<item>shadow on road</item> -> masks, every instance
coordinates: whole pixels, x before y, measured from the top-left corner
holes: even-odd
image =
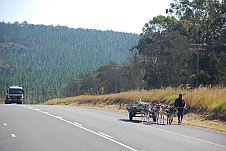
[[[119,119],[119,121],[125,122],[138,123],[142,123],[142,121],[138,120],[133,120],[131,121],[127,119]]]
[[[170,126],[169,124],[165,123],[161,123],[157,124],[153,121],[145,122],[140,121],[142,120],[133,120],[131,121],[127,119],[120,119],[118,120],[122,122],[135,123],[140,123],[146,125],[153,125],[166,126]],[[172,123],[171,125],[179,125],[176,123]]]
[[[156,123],[152,121],[147,122],[143,122],[140,120],[133,120],[131,121],[127,119],[120,119],[118,120],[124,122],[137,123],[141,123],[147,125],[151,125]]]

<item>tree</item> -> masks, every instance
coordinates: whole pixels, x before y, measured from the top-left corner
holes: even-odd
[[[221,70],[225,71],[225,67],[221,66],[226,63],[222,60],[225,60],[226,40],[225,34],[226,26],[226,5],[225,1],[220,1],[212,0],[214,1],[204,0],[196,0],[192,1],[184,0],[178,0],[171,6],[169,14],[174,15],[178,18],[183,22],[188,22],[186,28],[189,34],[186,34],[190,44],[207,44],[206,51],[199,52],[201,61],[200,68],[208,79],[207,81],[203,81],[202,84],[225,84],[226,82],[224,78],[225,74]],[[201,81],[201,76],[200,79]]]

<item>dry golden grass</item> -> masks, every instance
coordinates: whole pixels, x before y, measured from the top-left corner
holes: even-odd
[[[195,113],[188,113],[187,115],[186,113],[183,119],[183,124],[194,126],[205,128],[222,132],[226,132],[226,122],[221,121],[217,120],[207,120],[203,115]],[[176,118],[174,118],[175,122],[177,122]]]
[[[95,102],[99,102],[106,103],[106,102],[110,103],[114,103],[120,100],[121,100],[123,104],[133,101],[139,100],[140,97],[144,102],[160,101],[159,102],[165,101],[163,102],[171,102],[171,104],[181,91],[182,90],[179,90],[171,88],[165,88],[167,89],[153,90],[147,91],[143,90],[139,91],[133,91],[123,92],[115,94],[109,94],[96,96],[92,95],[84,95],[73,97],[59,99],[55,99],[47,101],[45,104],[54,105],[58,104],[76,102],[76,101],[85,102],[90,101]]]
[[[226,88],[217,87],[211,88],[205,87],[203,88],[195,89],[195,90],[188,92],[189,93],[185,96],[184,97],[186,98],[188,106],[202,110],[211,111],[226,111]]]
[[[197,89],[192,90],[188,90],[174,89],[170,87],[169,87],[165,89],[155,89],[148,91],[143,90],[139,91],[133,91],[123,92],[115,94],[109,94],[96,96],[94,95],[84,95],[59,99],[55,99],[47,101],[45,104],[53,105],[60,104],[66,104],[75,103],[75,102],[79,104],[85,103],[90,103],[95,104],[99,103],[104,104],[117,104],[119,103],[124,104],[128,104],[129,102],[139,100],[140,97],[144,102],[151,102],[156,101],[165,103],[170,104],[172,105],[175,99],[176,98],[177,98],[179,93],[182,92],[184,93],[184,97],[186,101],[188,109],[194,110],[197,111],[201,111],[225,113],[226,109],[226,88],[216,87],[211,88],[209,87],[205,87]]]
[[[170,87],[163,89],[155,89],[148,91],[143,90],[139,91],[135,91],[123,92],[115,94],[109,94],[96,96],[90,95],[84,95],[73,97],[57,99],[49,100],[44,104],[51,105],[56,105],[60,104],[65,105],[74,105],[82,107],[86,107],[93,108],[109,110],[113,111],[126,113],[126,105],[130,102],[138,100],[140,98],[145,102],[151,102],[156,101],[172,105],[180,92],[184,93],[184,97],[186,101],[188,110],[183,122],[185,124],[203,127],[215,130],[226,132],[225,122],[226,120],[226,88],[220,87],[201,87],[197,89],[192,90],[178,89],[180,88],[175,89]]]

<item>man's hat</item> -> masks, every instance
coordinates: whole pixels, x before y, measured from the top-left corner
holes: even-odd
[[[184,93],[180,93],[179,96],[182,96],[183,94]]]

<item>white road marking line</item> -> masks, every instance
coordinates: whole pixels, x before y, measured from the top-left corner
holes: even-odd
[[[57,117],[51,114],[48,114],[48,115],[56,118]]]
[[[49,112],[40,111],[38,112],[43,113],[45,114],[56,118],[65,122],[73,125],[89,132],[104,138],[115,143],[124,147],[132,151],[139,151],[135,149],[124,144],[117,141],[113,139],[114,138],[106,134],[100,132],[98,133],[89,129],[88,129],[84,127],[82,127],[82,125],[78,123],[74,122],[74,123],[67,120],[63,119],[63,117],[57,116],[55,116],[51,114],[49,114]],[[11,134],[13,138],[13,135],[16,137],[14,134]]]
[[[4,123],[2,124],[5,126],[8,124]]]
[[[135,149],[124,144],[117,141],[113,139],[100,134],[96,132],[91,130],[84,127],[80,127],[80,128],[85,130],[96,135],[100,136],[113,142],[124,147],[133,151],[139,151]]]
[[[62,118],[60,120],[64,121],[65,122],[73,125],[73,123],[69,121]]]
[[[144,126],[157,129],[163,131],[171,133],[185,137],[189,138],[203,142],[217,146],[219,146],[225,148],[226,148],[226,146],[211,142],[197,138],[186,135],[185,135],[178,133],[177,133],[170,131],[159,128],[154,127],[149,125],[143,125],[142,123],[142,126]],[[87,112],[92,114],[96,114],[99,115],[104,116],[115,119],[119,119],[118,118],[110,116],[97,113],[93,112],[87,111],[80,109],[80,111]]]
[[[114,138],[113,137],[101,132],[98,133],[100,134],[110,138]]]
[[[170,131],[159,128],[157,128],[152,126],[149,128],[159,129],[157,130],[163,131],[177,135],[189,138],[195,140],[199,140],[197,141],[203,142],[217,146],[219,146],[225,148],[226,148],[226,146],[218,144],[204,140],[197,138],[186,135],[185,135],[178,133],[177,133]],[[84,112],[88,112],[93,114],[97,114],[103,116],[109,117],[114,119],[118,119],[118,118],[106,115],[101,114],[88,111],[81,110]],[[77,124],[63,119],[59,119],[73,125],[78,126],[76,127],[85,128],[80,125],[77,125]],[[29,108],[25,106],[26,105],[21,105],[21,107],[22,107]],[[53,115],[48,114],[46,114],[54,117],[58,117]],[[40,111],[39,112],[44,113],[46,112],[42,111],[38,110]],[[104,136],[98,133],[98,135],[104,137]],[[142,126],[146,126],[148,125],[144,125]],[[133,150],[136,151],[138,150]],[[13,105],[12,103],[11,105]],[[19,104],[18,106],[20,106]]]
[[[11,134],[12,137],[16,137],[15,134]]]
[[[82,125],[76,122],[73,123],[78,126],[82,126]]]
[[[42,110],[40,109],[36,108],[32,110],[38,111]]]
[[[64,117],[58,116],[56,116],[56,118],[61,119]]]

